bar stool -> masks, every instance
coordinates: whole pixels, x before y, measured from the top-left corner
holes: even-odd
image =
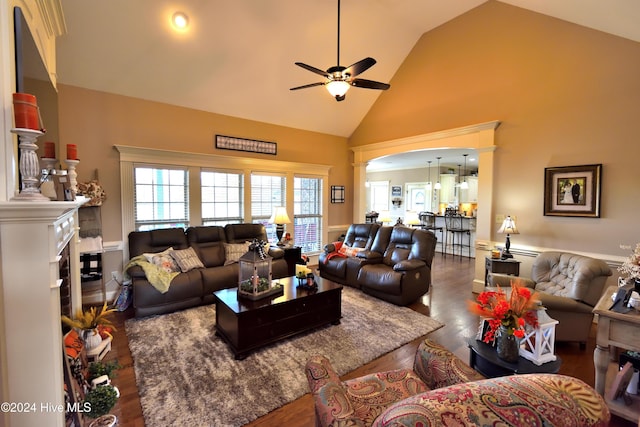
[[[449,210],[445,210],[445,223],[447,235],[447,246],[449,241],[449,235],[451,235],[452,241],[452,254],[455,258],[456,246],[459,247],[459,256],[461,261],[462,255],[463,247],[467,246],[468,252],[468,256],[470,259],[471,249],[471,243],[464,244],[464,235],[467,235],[470,242],[470,229],[464,226],[463,217],[459,213]]]
[[[444,228],[441,226],[436,226],[436,217],[435,213],[423,211],[418,214],[420,221],[421,221],[422,229],[430,231],[436,234],[437,231],[439,231],[441,236],[440,238],[441,248],[442,255],[446,257],[446,253],[444,243],[445,237],[444,232]]]

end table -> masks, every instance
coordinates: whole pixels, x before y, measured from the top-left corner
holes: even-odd
[[[301,251],[301,247],[295,246],[289,246],[287,247],[282,247],[285,253],[284,257],[287,263],[288,269],[288,276],[294,276],[296,270],[295,266],[301,259],[302,254]]]
[[[495,258],[485,257],[485,287],[489,286],[488,285],[488,276],[489,272],[496,273],[500,273],[512,275],[517,276],[519,275],[520,262],[512,258],[506,259]]]
[[[498,358],[495,348],[488,344],[478,340],[471,338],[468,342],[470,353],[469,365],[474,369],[483,375],[488,378],[517,374],[540,373],[557,373],[561,365],[561,359],[557,355],[555,361],[545,363],[539,366],[521,356],[516,363],[510,363]]]

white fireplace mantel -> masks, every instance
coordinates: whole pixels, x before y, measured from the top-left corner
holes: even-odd
[[[4,303],[4,317],[1,322],[0,356],[3,382],[2,401],[8,402],[34,403],[35,412],[3,414],[8,426],[64,426],[64,411],[56,410],[60,404],[64,408],[63,379],[63,346],[61,325],[59,261],[61,251],[69,244],[70,255],[72,311],[82,307],[79,266],[78,239],[78,208],[88,199],[82,198],[72,202],[24,202],[18,201],[0,202],[0,251],[1,255],[0,278],[1,299]]]

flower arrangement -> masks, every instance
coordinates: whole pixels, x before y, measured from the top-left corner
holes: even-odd
[[[638,243],[635,248],[635,249],[629,257],[628,256],[619,268],[618,266],[618,271],[627,276],[628,279],[640,280],[640,243]]]
[[[112,330],[116,330],[112,323],[107,317],[110,314],[116,311],[115,309],[107,309],[107,303],[105,302],[102,308],[92,307],[85,311],[80,309],[77,312],[74,318],[72,319],[64,315],[62,317],[62,322],[70,327],[85,330],[97,329],[100,326],[109,328]]]
[[[525,332],[524,328],[526,324],[537,327],[537,319],[536,312],[537,308],[536,293],[532,293],[529,288],[521,286],[518,282],[511,281],[511,292],[509,297],[499,286],[496,291],[486,291],[479,294],[476,302],[469,300],[469,310],[474,313],[488,319],[489,329],[483,339],[485,343],[490,343],[494,340],[496,332],[501,325],[508,329],[508,335],[513,335],[519,338],[523,338]]]

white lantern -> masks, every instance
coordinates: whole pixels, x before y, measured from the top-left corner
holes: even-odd
[[[541,307],[537,310],[538,328],[527,326],[524,337],[520,342],[519,355],[531,361],[538,366],[548,362],[555,361],[556,357],[554,353],[555,341],[555,325],[559,323],[557,320],[551,318],[546,312],[546,308]]]

